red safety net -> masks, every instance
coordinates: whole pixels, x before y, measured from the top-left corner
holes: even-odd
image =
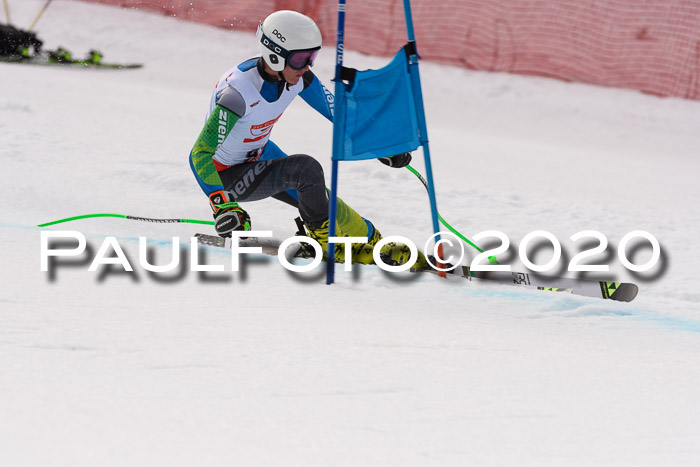
[[[599,85],[630,88],[658,95],[700,99],[700,1],[695,0],[459,0],[412,0],[412,6],[416,39],[419,53],[423,59],[463,65],[469,69],[531,74]],[[336,41],[337,2],[325,0],[91,0],[100,3],[154,10],[180,18],[235,30],[254,32],[256,27],[269,13],[281,9],[291,9],[307,14],[317,22],[328,45]],[[402,0],[347,0],[345,44],[348,49],[374,55],[391,56],[407,40]]]

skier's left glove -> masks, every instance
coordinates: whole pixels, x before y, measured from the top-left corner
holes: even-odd
[[[218,234],[222,237],[231,237],[231,232],[236,231],[247,231],[251,230],[251,222],[250,217],[247,212],[240,207],[232,198],[229,193],[222,191],[217,191],[209,196],[210,201],[213,211],[214,209],[215,228]]]
[[[401,154],[388,157],[377,158],[380,162],[390,167],[395,168],[402,168],[406,166],[411,162],[412,158],[411,153],[407,152]]]

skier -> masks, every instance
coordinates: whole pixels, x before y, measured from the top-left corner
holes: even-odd
[[[309,236],[319,242],[326,257],[329,232],[329,201],[322,167],[317,160],[306,154],[287,155],[269,138],[274,125],[294,98],[299,96],[313,108],[331,121],[333,117],[333,96],[310,70],[322,46],[321,32],[312,19],[298,12],[283,10],[270,14],[258,27],[257,33],[261,54],[226,71],[217,84],[211,98],[208,118],[190,154],[190,166],[200,186],[208,197],[214,215],[216,232],[222,237],[231,236],[231,231],[251,230],[250,216],[238,203],[272,197],[297,207]],[[372,223],[360,216],[339,198],[338,203],[336,236],[368,237],[368,243],[352,245],[352,260],[367,264],[373,263],[372,248],[382,237]],[[404,264],[410,256],[406,245],[390,243],[382,248],[382,256],[388,264]],[[405,167],[411,160],[410,152],[378,160],[391,167]],[[340,244],[336,246],[336,260],[343,262],[345,251]],[[413,267],[426,267],[425,258],[421,252]]]

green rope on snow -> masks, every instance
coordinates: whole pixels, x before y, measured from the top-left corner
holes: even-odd
[[[212,221],[189,219],[170,219],[148,218],[128,215],[108,213],[97,213],[95,214],[89,214],[70,217],[49,222],[37,225],[40,227],[46,227],[52,225],[89,218],[110,217],[157,223],[188,223],[209,225],[213,225],[216,223]]]
[[[438,217],[440,222],[449,230],[458,237],[481,253],[485,251],[475,244],[458,231],[452,227],[449,223],[443,219],[438,211]],[[405,167],[416,176],[423,184],[427,190],[428,188],[427,183],[419,172],[409,165]],[[489,256],[488,259],[491,264],[498,264],[495,256]]]

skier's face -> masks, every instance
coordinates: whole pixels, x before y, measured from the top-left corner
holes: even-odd
[[[282,72],[284,77],[285,81],[293,85],[297,84],[303,75],[310,68],[309,64],[300,70],[295,70],[286,65]]]

